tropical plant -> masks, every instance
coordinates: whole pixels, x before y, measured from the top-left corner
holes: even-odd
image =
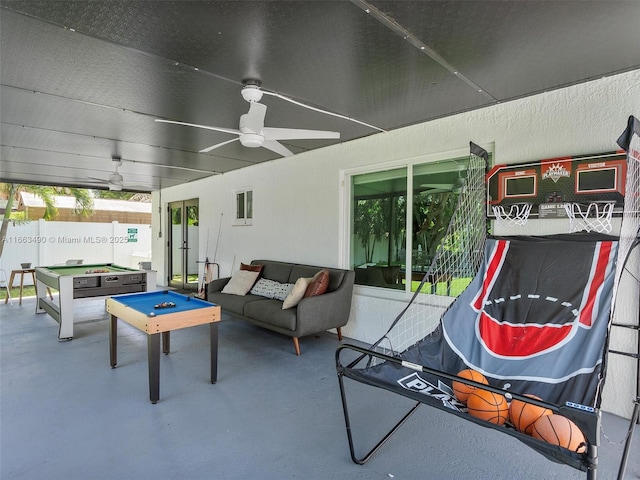
[[[379,198],[377,199],[357,200],[355,204],[354,219],[354,232],[358,237],[365,253],[365,262],[372,263],[376,242],[382,239],[382,238],[388,230],[388,225],[386,221],[385,214],[388,209],[388,198]]]
[[[445,192],[434,194],[423,192],[414,197],[414,249],[419,247],[426,257],[421,261],[429,262],[433,257],[445,234],[457,200],[457,195],[452,192]]]
[[[108,199],[123,200],[135,202],[150,203],[151,201],[151,194],[146,193],[142,193],[122,191],[98,190],[92,190],[94,198]]]
[[[184,209],[184,213],[182,208],[172,208],[171,213],[171,217],[172,225],[181,225],[183,222],[183,213],[186,221],[189,226],[199,226],[199,210],[198,206],[192,205],[193,206],[188,206]]]
[[[56,217],[58,212],[55,203],[55,195],[69,195],[74,197],[76,202],[75,213],[84,217],[87,217],[93,214],[93,197],[91,191],[86,189],[34,185],[7,183],[0,183],[0,194],[6,197],[7,201],[0,229],[0,258],[2,255],[8,228],[10,221],[23,221],[19,217],[13,218],[15,214],[12,214],[12,207],[20,192],[26,192],[34,194],[43,200],[45,207],[43,219],[47,220],[51,220]]]

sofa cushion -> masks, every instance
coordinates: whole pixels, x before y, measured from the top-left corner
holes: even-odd
[[[295,284],[289,283],[277,283],[274,292],[273,298],[277,300],[284,301],[288,296],[294,288]]]
[[[282,309],[282,302],[274,299],[264,299],[260,301],[248,303],[245,307],[244,314],[247,317],[262,324],[293,331],[297,328],[297,309],[293,308],[287,309]]]
[[[302,265],[298,264],[292,269],[289,281],[291,283],[295,282],[300,277],[312,277],[320,271],[324,267],[317,267],[306,265]],[[348,271],[340,269],[330,268],[326,268],[329,273],[329,281],[328,292],[331,292],[337,289],[343,282],[345,275]]]
[[[244,310],[246,305],[253,302],[267,300],[263,297],[249,294],[244,296],[223,294],[222,292],[214,292],[208,294],[207,301],[221,306],[223,310],[240,315],[244,315]]]
[[[253,286],[250,291],[251,294],[260,296],[268,298],[274,298],[275,293],[278,286],[282,284],[273,280],[268,279],[264,278],[260,278]]]
[[[312,279],[301,277],[297,279],[291,292],[285,299],[282,305],[281,309],[288,309],[296,306],[304,296],[305,293],[308,286]]]
[[[294,283],[295,281],[290,281],[289,279],[293,264],[289,263],[265,260],[253,260],[250,264],[255,265],[259,264],[264,266],[260,277],[277,281],[281,283]]]
[[[323,294],[327,291],[329,283],[329,271],[326,269],[322,269],[312,277],[312,280],[308,286],[305,292],[304,297],[314,296]]]
[[[222,293],[243,296],[248,293],[255,283],[260,272],[249,271],[245,270],[238,270],[231,278],[222,291]]]
[[[288,282],[291,283],[295,283],[296,280],[301,277],[310,278],[314,277],[323,267],[316,267],[304,265],[296,264],[292,268]]]
[[[257,272],[261,272],[263,268],[264,265],[258,264],[253,264],[249,265],[242,263],[241,262],[240,270],[243,270]]]

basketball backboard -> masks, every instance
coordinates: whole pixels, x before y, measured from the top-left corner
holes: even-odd
[[[567,216],[564,203],[578,203],[588,205],[594,203],[614,203],[613,215],[620,214],[623,208],[626,171],[626,156],[623,151],[583,156],[552,158],[529,163],[508,165],[495,165],[487,175],[487,217],[496,218],[494,207],[502,207],[507,210],[516,204],[531,204],[530,216],[540,218],[554,218]]]

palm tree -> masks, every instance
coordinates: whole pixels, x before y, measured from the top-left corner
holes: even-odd
[[[87,217],[93,214],[93,197],[90,191],[86,189],[46,186],[6,183],[0,183],[0,193],[6,195],[7,201],[0,231],[0,258],[2,255],[11,214],[12,206],[19,193],[23,191],[31,193],[41,198],[45,204],[45,211],[43,217],[46,220],[53,220],[57,215],[57,209],[55,205],[55,195],[66,194],[75,197],[76,203],[75,213],[85,217]]]

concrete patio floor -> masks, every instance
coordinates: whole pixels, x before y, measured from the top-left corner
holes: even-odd
[[[26,298],[21,306],[0,304],[1,389],[0,394],[0,479],[7,480],[279,479],[348,479],[352,480],[449,479],[583,479],[586,473],[553,462],[511,437],[424,405],[364,467],[354,464],[350,459],[333,353],[339,343],[335,335],[328,333],[301,339],[302,356],[296,357],[291,339],[224,316],[220,326],[218,382],[213,385],[208,382],[208,326],[199,326],[172,333],[170,355],[161,357],[160,401],[154,405],[149,402],[146,336],[123,323],[119,324],[118,368],[111,369],[109,364],[108,317],[104,310],[104,299],[89,299],[76,302],[74,340],[61,343],[57,340],[58,324],[47,314],[35,314],[35,298]],[[388,392],[347,381],[349,404],[357,444],[364,454],[413,402]],[[597,478],[615,480],[629,421],[605,412]],[[640,428],[636,428],[625,479],[640,479]]]

